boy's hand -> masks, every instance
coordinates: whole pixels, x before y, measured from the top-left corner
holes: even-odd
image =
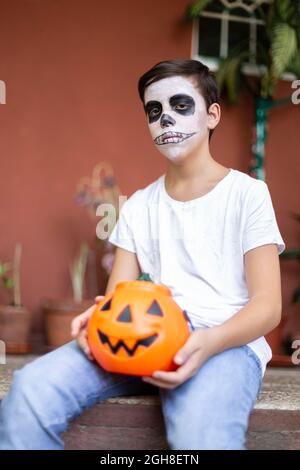
[[[218,327],[214,327],[210,328],[202,328],[198,329],[191,334],[183,347],[175,354],[174,362],[181,366],[175,371],[168,372],[164,371],[155,371],[151,377],[143,377],[144,381],[163,388],[171,389],[175,388],[193,376],[209,357],[219,352],[219,332]]]
[[[83,351],[90,360],[94,359],[90,350],[87,340],[87,327],[88,321],[95,308],[95,304],[90,307],[84,312],[74,318],[71,324],[71,336],[77,339],[78,344]],[[96,303],[102,300],[104,296],[98,296],[94,298]]]

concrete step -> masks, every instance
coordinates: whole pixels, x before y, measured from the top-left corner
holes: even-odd
[[[113,398],[103,401],[84,413],[71,423],[64,437],[66,449],[123,450],[139,449],[144,450],[154,450],[167,449],[164,426],[158,395]],[[247,441],[247,448],[263,450],[280,449],[300,450],[300,368],[284,369],[272,368],[267,370],[260,395],[250,419]],[[0,398],[6,393],[9,387],[13,370],[20,367],[26,362],[33,360],[33,356],[22,357],[11,356],[6,366],[0,365]]]

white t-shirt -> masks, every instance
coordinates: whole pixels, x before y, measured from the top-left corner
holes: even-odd
[[[231,170],[211,191],[204,195],[189,201],[178,201],[169,196],[165,188],[165,174],[145,188],[137,191],[123,204],[119,219],[112,232],[109,241],[114,244],[136,254],[142,272],[148,273],[153,282],[164,284],[170,288],[174,299],[187,313],[194,327],[208,327],[221,324],[240,310],[249,300],[248,290],[246,285],[243,255],[249,250],[265,244],[277,244],[279,254],[285,250],[285,244],[280,233],[267,184],[235,169]],[[248,344],[261,360],[263,374],[267,363],[273,355],[266,339],[262,337]]]

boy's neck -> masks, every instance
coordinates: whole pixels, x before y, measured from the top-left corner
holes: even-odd
[[[188,182],[197,180],[199,183],[204,185],[217,180],[221,179],[228,170],[228,169],[214,160],[209,151],[209,148],[206,148],[205,151],[198,152],[196,155],[188,156],[178,162],[169,162],[166,174],[166,181],[173,185],[179,182]]]
[[[220,164],[213,159],[210,153],[208,143],[198,150],[196,154],[187,156],[179,162],[170,162],[164,180],[166,190],[170,196],[177,200],[186,201],[201,197],[213,189],[215,185],[225,177],[230,170],[230,169]]]

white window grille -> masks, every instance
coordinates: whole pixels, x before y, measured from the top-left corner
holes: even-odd
[[[273,0],[258,0],[254,1],[240,0],[236,1],[224,0],[215,0],[205,9],[193,23],[191,57],[202,62],[209,67],[213,72],[217,70],[221,59],[226,58],[234,46],[247,41],[247,45],[249,52],[249,60],[243,64],[242,71],[248,75],[261,75],[265,70],[265,66],[259,63],[257,59],[259,45],[265,40],[265,24],[263,20],[257,16],[256,11],[258,7],[264,8]],[[293,74],[285,73],[282,78],[288,80],[292,80],[295,78]]]

